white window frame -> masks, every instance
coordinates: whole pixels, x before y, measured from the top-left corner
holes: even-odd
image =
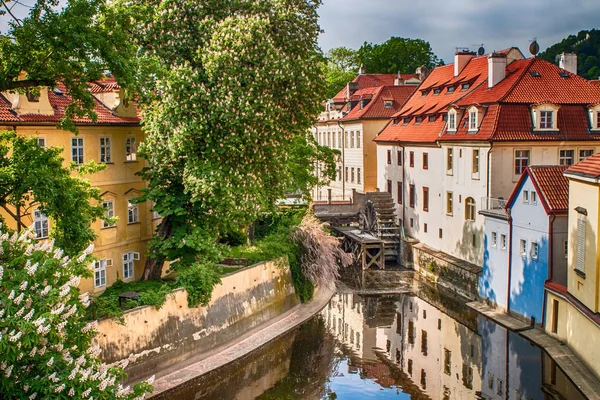
[[[453,148],[449,147],[446,152],[446,174],[449,175],[453,175],[453,167],[454,161],[453,152]]]
[[[497,232],[492,232],[491,235],[491,242],[492,240],[491,246],[495,248],[497,247]]]
[[[530,194],[530,204],[533,205],[537,205],[537,192],[535,191],[531,191]]]
[[[112,163],[111,142],[111,138],[107,136],[101,136],[103,137],[99,137],[99,147],[100,163]]]
[[[480,158],[481,154],[480,153],[480,149],[473,149],[472,152],[472,178],[476,178],[477,179],[479,178],[480,166]]]
[[[600,130],[600,105],[595,105],[597,106],[591,107],[589,109],[591,128],[593,130]]]
[[[34,212],[34,228],[36,235],[36,239],[44,239],[48,238],[49,234],[49,226],[48,217],[43,214],[38,208]]]
[[[469,127],[468,131],[470,132],[474,132],[478,131],[478,111],[476,107],[472,107],[470,108],[469,109]]]
[[[37,137],[36,140],[37,145],[42,148],[46,148],[46,138],[44,137]]]
[[[71,160],[76,164],[84,164],[84,137],[71,137]]]
[[[531,258],[535,260],[537,260],[539,256],[539,247],[537,242],[532,242],[531,245]]]
[[[456,110],[452,109],[448,111],[448,122],[447,120],[448,126],[448,131],[453,132],[457,131],[457,114]]]
[[[356,148],[361,148],[361,133],[362,132],[358,131],[356,133]]]
[[[139,253],[135,252],[126,252],[128,253],[123,253],[122,257],[123,275],[123,280],[130,280],[135,278],[135,261],[140,259]]]
[[[552,104],[545,104],[536,107],[533,111],[534,125],[535,130],[546,131],[557,131],[557,118],[558,108]],[[548,115],[550,118],[550,124],[548,127]],[[544,121],[544,126],[542,126],[542,118]]]
[[[105,216],[110,217],[114,217],[114,201],[112,200],[106,200],[102,202],[102,206],[105,210]],[[102,221],[102,228],[108,228],[115,227],[115,224],[110,224],[103,220]]]
[[[529,191],[525,190],[522,193],[522,203],[525,204],[529,204]]]
[[[575,161],[575,150],[573,149],[559,149],[559,165],[573,165]],[[570,157],[566,155],[567,152],[571,152],[571,156]],[[566,163],[569,159],[571,163]]]
[[[467,197],[465,200],[465,220],[470,221],[475,221],[476,217],[476,203],[473,197]]]
[[[579,162],[583,161],[587,158],[594,154],[594,149],[579,149],[579,151],[578,158]],[[583,152],[591,152],[591,154],[586,156],[583,155]]]
[[[507,248],[507,235],[505,234],[501,234],[500,236],[501,240],[500,245],[501,243],[501,248],[502,250],[506,250]]]
[[[446,194],[446,214],[449,215],[453,215],[454,204],[453,193],[454,192],[447,191]]]
[[[361,168],[357,168],[357,184],[361,184]]]
[[[515,149],[514,152],[513,175],[519,176],[523,173],[524,169],[530,165],[531,152],[530,149]],[[517,161],[520,161],[519,166],[520,172],[517,172]],[[522,161],[525,161],[525,165],[523,165]],[[525,153],[528,155],[521,155]]]
[[[131,199],[128,199],[128,224],[140,223],[139,222],[139,204],[135,204],[131,203]]]
[[[519,244],[520,242],[519,254],[523,257],[525,258],[527,255],[527,240],[521,238]]]
[[[104,259],[100,260],[96,260],[94,263],[94,287],[97,288],[106,286],[106,271],[107,267],[112,266],[112,259]]]
[[[137,144],[135,136],[129,136],[127,137],[126,138],[125,147],[125,151],[126,161],[136,161],[137,159]]]

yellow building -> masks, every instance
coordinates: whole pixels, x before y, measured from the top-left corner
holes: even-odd
[[[151,237],[158,220],[152,212],[150,203],[131,204],[129,200],[138,196],[146,184],[137,174],[145,162],[137,158],[137,146],[144,138],[135,106],[120,99],[120,87],[113,79],[91,85],[91,90],[96,100],[95,111],[99,117],[95,123],[86,118],[76,120],[79,130],[78,135],[55,128],[71,99],[58,88],[54,90],[43,89],[38,97],[21,94],[3,93],[0,97],[0,129],[16,131],[18,135],[38,138],[38,143],[42,146],[63,148],[64,166],[68,167],[71,162],[84,163],[93,160],[107,165],[105,170],[87,177],[93,186],[100,188],[107,213],[118,218],[117,222],[110,226],[98,219],[92,226],[96,235],[94,255],[98,260],[94,266],[94,278],[83,280],[80,286],[81,291],[97,294],[103,291],[117,280],[132,281],[139,278],[143,272],[147,242]],[[30,214],[23,217],[23,223],[27,226],[33,225],[37,236],[42,240],[47,237],[53,223],[34,209]]]
[[[600,211],[600,152],[565,170],[565,175],[569,180],[569,214],[567,250],[568,263],[567,280],[567,288],[553,281],[546,282],[546,306],[545,329],[548,334],[567,344],[580,359],[598,376],[600,376],[600,271],[599,265],[600,257],[599,247]]]

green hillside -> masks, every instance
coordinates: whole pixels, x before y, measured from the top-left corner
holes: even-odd
[[[549,47],[543,52],[539,54],[539,58],[555,63],[557,60],[557,56],[564,52],[572,52],[577,54],[578,58],[578,74],[588,79],[600,79],[600,30],[593,29],[589,31],[585,30],[580,31],[577,35],[571,35],[561,41]]]

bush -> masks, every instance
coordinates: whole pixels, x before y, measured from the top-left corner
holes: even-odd
[[[225,244],[231,246],[240,246],[246,244],[247,240],[247,235],[245,231],[241,230],[233,230],[227,232],[220,237],[219,243]]]
[[[188,306],[195,307],[199,305],[206,305],[210,302],[213,287],[217,284],[221,282],[220,275],[220,270],[216,264],[208,262],[196,263],[187,268],[179,273],[177,280],[178,286],[184,288],[188,293]]]

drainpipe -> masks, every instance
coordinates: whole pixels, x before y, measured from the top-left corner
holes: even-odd
[[[342,182],[342,201],[346,200],[345,199],[345,178],[346,180],[345,171],[345,131],[339,120],[337,122],[338,126],[342,131],[342,168],[341,172]]]
[[[507,292],[507,306],[506,304],[507,315],[510,311],[510,300],[511,286],[512,264],[512,258],[513,248],[512,244],[513,240],[513,222],[512,217],[509,213],[508,226],[509,224],[509,230],[508,247],[509,245],[508,254],[509,259],[508,262],[508,269]]]

